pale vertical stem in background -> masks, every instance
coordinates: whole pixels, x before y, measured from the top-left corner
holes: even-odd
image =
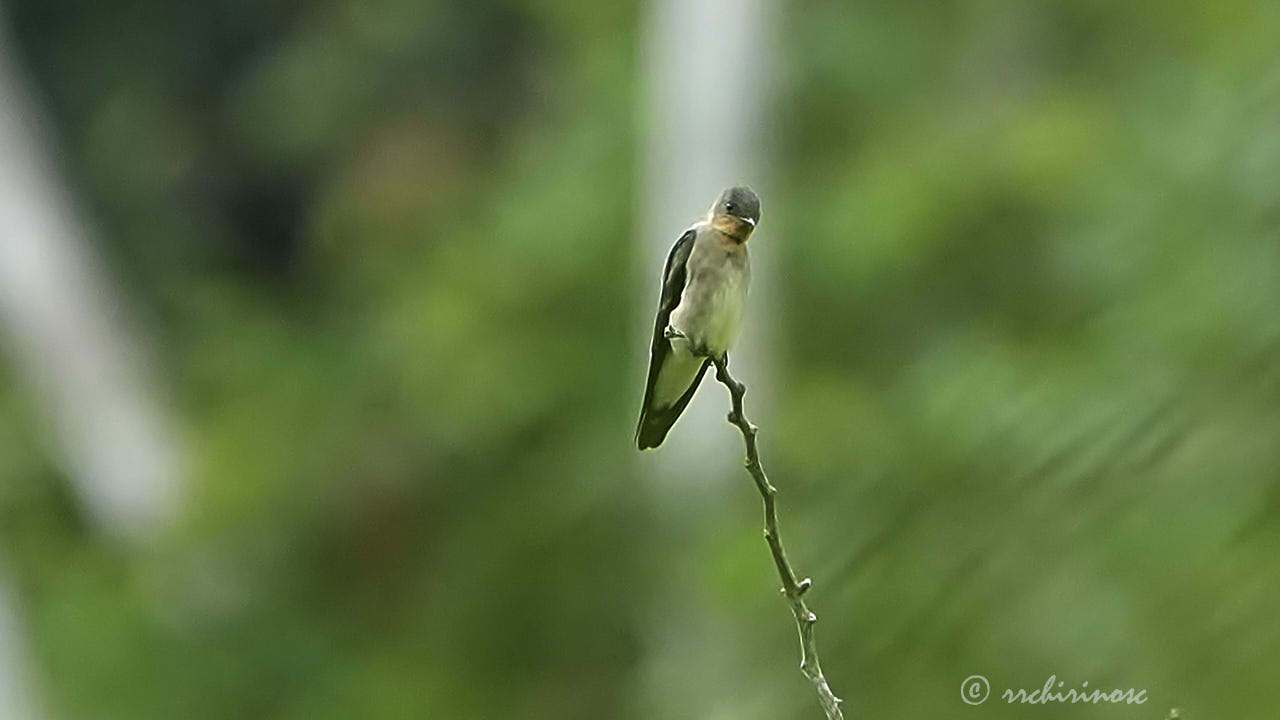
[[[776,255],[764,150],[771,60],[770,29],[774,13],[772,0],[651,0],[644,18],[641,66],[643,78],[639,239],[641,317],[636,320],[635,398],[638,404],[662,269],[668,250],[683,231],[705,212],[723,189],[739,182],[751,185],[762,197],[763,221],[751,241],[753,280],[742,340],[730,355],[735,374],[761,389],[761,405],[768,408],[772,259]],[[740,691],[753,683],[743,672],[746,629],[730,627],[708,602],[704,548],[713,526],[706,521],[735,497],[751,491],[741,486],[738,439],[724,421],[728,407],[709,370],[698,393],[661,448],[639,455],[657,513],[653,532],[670,552],[660,557],[662,587],[653,588],[644,636],[647,644],[639,717],[750,717],[766,710],[767,705]]]
[[[773,15],[770,0],[655,0],[650,4],[642,47],[645,88],[642,163],[640,236],[643,310],[640,353],[646,356],[661,269],[671,245],[691,223],[703,215],[724,188],[737,183],[751,184],[762,197],[763,220],[750,245],[753,275],[748,314],[742,338],[730,358],[736,373],[766,387],[760,376],[769,367],[767,330],[772,326],[770,297],[775,223],[771,223],[765,151],[767,145],[766,118],[771,71],[769,26]],[[723,479],[732,465],[734,437],[725,431],[723,399],[700,391],[660,450],[660,465],[684,472],[708,470]]]
[[[14,363],[12,373],[27,385],[49,431],[51,447],[89,516],[110,536],[137,541],[150,539],[176,514],[179,497],[179,448],[156,395],[138,366],[142,355],[120,299],[88,246],[85,235],[47,157],[36,110],[9,51],[12,43],[0,4],[0,352]],[[25,657],[22,620],[4,565],[0,562],[0,720],[36,720],[44,715],[38,706],[34,672]]]
[[[180,496],[179,447],[158,397],[140,366],[144,355],[118,292],[100,266],[47,157],[35,107],[20,81],[14,60],[6,50],[13,45],[0,16],[0,349],[14,362],[13,373],[33,389],[32,396],[47,425],[54,454],[74,486],[82,507],[107,535],[139,542],[153,537],[176,513]],[[36,704],[32,670],[25,661],[21,615],[0,565],[0,720],[32,720],[41,716]]]
[[[142,367],[146,357],[119,293],[95,257],[69,200],[47,160],[35,107],[21,83],[12,57],[4,50],[11,46],[6,28],[0,25],[0,345],[15,362],[16,373],[27,381],[49,424],[56,454],[89,515],[110,535],[148,537],[176,513],[179,496],[179,446],[161,404]]]

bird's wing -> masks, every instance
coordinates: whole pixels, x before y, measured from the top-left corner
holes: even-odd
[[[663,282],[660,300],[655,322],[651,352],[657,353],[664,348],[670,350],[669,342],[664,336],[665,329],[669,322],[670,315],[679,304],[685,287],[687,262],[691,252],[696,234],[696,229],[690,227],[676,242],[669,253],[663,272]],[[657,377],[651,366],[650,381]]]
[[[661,413],[651,413],[651,406],[660,371],[671,350],[670,342],[664,335],[671,314],[679,304],[686,282],[686,267],[696,236],[696,228],[690,228],[673,245],[664,267],[662,291],[655,321],[651,346],[651,358],[640,419],[637,429],[637,442],[640,448],[655,447],[661,443],[671,425],[687,405],[706,367],[705,363],[690,388],[678,401]]]

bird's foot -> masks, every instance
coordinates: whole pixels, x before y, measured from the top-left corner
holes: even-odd
[[[671,326],[672,325],[667,325],[663,332],[663,337],[668,340],[677,339],[688,339],[685,335]]]

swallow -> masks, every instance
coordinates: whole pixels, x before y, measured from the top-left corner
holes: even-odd
[[[749,187],[737,186],[724,191],[705,216],[681,235],[670,251],[663,270],[660,299],[654,325],[649,368],[636,437],[639,450],[659,447],[690,401],[710,364],[718,359],[724,359],[738,338],[744,315],[750,277],[750,266],[747,243],[760,218],[760,201]]]

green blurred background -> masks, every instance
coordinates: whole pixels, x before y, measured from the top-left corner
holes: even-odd
[[[517,0],[220,0],[212,2],[9,0],[6,45],[40,109],[38,125],[109,279],[132,309],[183,453],[182,500],[173,520],[146,541],[121,540],[88,516],[51,435],[44,401],[12,354],[0,355],[0,561],[36,706],[55,718],[820,718],[759,528],[758,500],[744,473],[713,482],[636,455],[632,442],[657,273],[638,248],[676,239],[642,237],[647,4]],[[749,408],[780,497],[784,538],[799,572],[810,576],[825,670],[855,718],[1162,718],[1176,705],[1187,718],[1273,718],[1280,690],[1280,6],[1260,0],[912,3],[805,0],[770,9],[766,130],[756,141],[765,216],[753,243],[769,245],[770,303],[753,305],[749,328],[769,326],[768,374],[739,377],[770,401]],[[1039,688],[1052,673],[1071,686],[1146,688],[1146,706],[966,706],[958,696],[962,679],[983,673],[994,688]],[[723,388],[707,385],[698,402],[724,404]],[[704,208],[721,188],[704,187],[691,205]]]

